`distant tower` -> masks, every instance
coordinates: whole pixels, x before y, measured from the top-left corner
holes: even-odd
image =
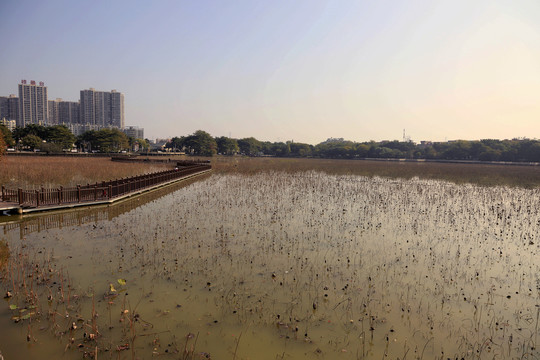
[[[47,125],[48,123],[48,111],[47,88],[42,81],[38,85],[32,80],[28,85],[26,80],[22,80],[18,86],[19,90],[19,103],[18,126],[23,127],[30,124]]]
[[[407,142],[411,141],[411,140],[410,136],[406,136],[406,132],[404,128],[403,131],[403,142]]]

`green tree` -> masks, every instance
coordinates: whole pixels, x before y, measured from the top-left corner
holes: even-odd
[[[129,139],[126,134],[117,129],[103,129],[96,131],[88,131],[82,134],[77,140],[77,145],[84,148],[85,150],[105,152],[118,152],[122,150],[129,150]]]
[[[356,146],[355,156],[360,158],[364,158],[367,157],[370,149],[370,147],[368,144],[362,143]]]
[[[11,147],[15,146],[15,141],[13,138],[12,133],[6,126],[2,125],[0,125],[0,137],[4,142],[4,143],[7,147]]]
[[[170,149],[175,152],[179,151],[183,151],[185,144],[185,139],[187,139],[183,136],[181,137],[173,137],[165,146],[166,148]]]
[[[62,125],[54,125],[56,126],[47,127],[45,132],[45,136],[44,140],[48,142],[57,145],[61,149],[71,149],[76,141],[76,138],[66,126]]]
[[[303,143],[299,143],[290,142],[288,145],[290,150],[290,154],[291,156],[300,157],[304,157],[311,156],[312,152],[312,146],[308,144]]]
[[[41,138],[37,136],[32,134],[27,135],[21,139],[22,143],[23,146],[30,149],[30,150],[34,150],[38,148],[41,144],[42,143],[42,139]]]
[[[129,140],[126,134],[121,131],[117,129],[103,129],[96,132],[97,144],[97,148],[99,148],[101,152],[117,152],[129,149]]]
[[[96,145],[96,131],[92,130],[85,132],[77,137],[76,144],[78,148],[79,148],[83,151],[91,152],[93,150],[98,150],[92,148],[92,144]]]
[[[237,140],[229,137],[221,136],[223,137],[216,137],[217,148],[217,152],[224,155],[233,155],[239,152],[239,148]]]
[[[248,137],[250,138],[245,138],[238,140],[238,145],[241,153],[245,155],[253,156],[258,155],[262,148],[262,145],[260,141],[252,137]]]
[[[139,151],[146,151],[150,148],[150,144],[149,143],[146,139],[138,138],[134,140],[139,144]]]
[[[289,156],[289,155],[291,151],[290,145],[287,143],[280,142],[276,142],[274,143],[266,144],[265,142],[265,146],[264,150],[265,154],[280,157],[284,157]]]
[[[217,152],[217,144],[215,139],[208,133],[202,130],[198,130],[193,134],[185,138],[184,144],[187,149],[189,153],[196,155],[207,156],[214,156]]]
[[[24,127],[17,127],[13,132],[13,136],[17,142],[23,138],[28,135],[34,135],[44,140],[47,136],[47,131],[46,127],[40,125],[34,124],[30,124]]]

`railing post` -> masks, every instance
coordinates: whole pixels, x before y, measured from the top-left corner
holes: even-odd
[[[22,205],[23,203],[23,192],[21,188],[18,188],[18,201],[19,205]]]
[[[77,185],[77,195],[78,201],[80,204],[81,200],[81,185]]]
[[[36,207],[39,207],[40,205],[39,195],[39,193],[40,195],[39,190],[35,190],[36,200]]]
[[[5,201],[5,194],[4,196],[5,192],[5,188],[2,184],[1,191],[2,191],[1,200],[4,201]]]
[[[95,185],[94,188],[94,201],[98,200],[97,199],[97,185]]]
[[[58,191],[58,203],[59,205],[62,204],[62,186],[60,186],[57,191]]]
[[[109,185],[108,196],[109,199],[113,198],[112,197],[112,185]]]

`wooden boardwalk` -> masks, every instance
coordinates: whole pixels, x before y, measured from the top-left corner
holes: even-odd
[[[12,213],[22,214],[36,212],[60,210],[78,207],[110,204],[150,191],[160,188],[191,178],[205,174],[211,171],[211,165],[193,165],[166,171],[117,180],[70,188],[44,189],[29,191],[20,189],[12,190],[3,188],[0,200],[0,216]]]

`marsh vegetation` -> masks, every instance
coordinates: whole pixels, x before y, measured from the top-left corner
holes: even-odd
[[[222,358],[245,359],[364,359],[373,358],[410,359],[534,359],[540,357],[538,347],[540,300],[539,189],[488,187],[415,178],[405,179],[326,173],[319,171],[262,171],[248,175],[223,171],[111,218],[96,217],[93,221],[27,233],[6,228],[3,237],[10,254],[1,280],[8,298],[0,310],[2,351],[11,358],[38,358],[48,353],[51,357],[145,359],[154,356],[175,359]]]
[[[338,175],[357,175],[371,177],[375,176],[410,179],[416,177],[423,179],[436,179],[461,184],[469,183],[484,186],[504,186],[530,188],[540,187],[540,166],[476,164],[443,163],[351,160],[259,157],[255,158],[244,157],[217,156],[210,158],[197,157],[196,159],[210,160],[215,173],[253,174],[263,171],[283,171],[289,173],[315,171]],[[127,163],[113,162],[107,157],[63,157],[27,156],[21,157],[5,156],[0,163],[0,184],[10,188],[30,188],[68,186],[105,181],[162,170],[163,167],[170,168],[170,164],[149,163]],[[164,155],[155,159],[192,160],[192,157],[173,155]]]

